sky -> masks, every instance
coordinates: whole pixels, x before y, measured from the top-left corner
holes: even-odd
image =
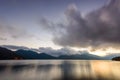
[[[120,36],[119,38],[120,32],[119,33],[120,28],[119,27],[120,19],[117,17],[120,16],[120,11],[119,7],[120,1],[118,0],[0,0],[0,45],[8,45],[23,46],[31,48],[48,47],[50,47],[54,49],[59,49],[65,47],[69,47],[76,50],[88,50],[95,53],[96,54],[100,54],[107,50],[109,50],[106,52],[114,52],[119,52],[118,47],[119,49],[120,40]]]

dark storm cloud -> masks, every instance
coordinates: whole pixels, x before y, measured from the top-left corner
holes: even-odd
[[[18,49],[28,50],[30,48],[22,46],[9,45],[1,45],[1,47],[2,47],[13,50],[20,50]]]
[[[40,19],[40,24],[41,24],[41,26],[44,26],[40,28],[46,29],[45,30],[49,31],[49,32],[53,33],[55,37],[56,36],[57,38],[58,34],[61,34],[65,32],[65,25],[63,23],[54,23],[44,17],[43,17]],[[60,36],[60,35],[59,36]]]
[[[57,36],[54,36],[53,40],[55,44],[62,45],[62,46],[79,47],[87,47],[91,46],[92,47],[110,47],[108,46],[117,47],[120,45],[120,17],[119,19],[120,13],[120,0],[111,0],[109,4],[107,4],[101,8],[97,10],[95,10],[91,12],[85,16],[83,17],[75,6],[76,5],[70,5],[66,11],[65,14],[67,22],[67,24],[62,24],[63,28],[64,28],[63,33],[61,28],[58,30],[62,32],[58,34],[57,32],[56,32]],[[51,28],[52,28],[51,32],[55,32],[56,30],[55,28],[58,28],[58,26],[54,25]],[[50,25],[47,23],[50,23],[46,21],[44,23],[47,25],[44,25],[50,28]]]

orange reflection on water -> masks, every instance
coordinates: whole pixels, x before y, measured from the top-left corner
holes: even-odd
[[[91,65],[92,67],[93,75],[96,77],[101,77],[106,78],[106,77],[110,78],[114,76],[113,75],[111,71],[111,66],[109,62],[101,61],[94,61],[90,64],[93,64]]]

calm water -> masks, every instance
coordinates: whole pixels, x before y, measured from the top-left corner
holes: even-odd
[[[27,60],[14,61],[10,60],[12,61],[0,61],[0,80],[120,80],[120,62],[112,61],[92,61],[74,60],[41,60],[31,60],[27,61]]]

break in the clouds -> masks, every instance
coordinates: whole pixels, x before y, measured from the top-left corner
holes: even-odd
[[[56,34],[53,38],[53,42],[56,44],[63,46],[78,47],[90,47],[90,46],[95,48],[96,47],[118,47],[120,44],[120,17],[119,19],[120,13],[120,0],[111,0],[109,3],[100,8],[89,13],[85,16],[82,16],[81,14],[75,5],[71,4],[65,12],[65,15],[67,23],[68,24],[64,24],[60,23],[61,24],[59,27],[57,24],[53,24],[53,23],[48,21],[44,19],[42,23],[43,23],[45,27],[54,33],[52,34]],[[58,30],[59,28],[59,32],[58,34]],[[62,26],[62,29],[61,27]]]

